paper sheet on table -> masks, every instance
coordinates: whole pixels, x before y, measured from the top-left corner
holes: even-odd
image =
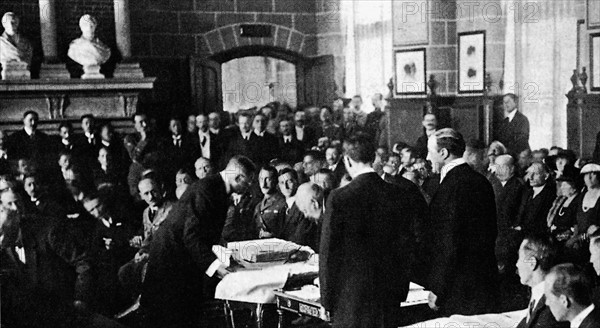
[[[474,328],[515,328],[525,315],[527,310],[521,310],[517,311],[495,314],[487,314],[468,316],[456,315],[450,316],[452,317],[439,318],[406,326],[403,328],[437,328],[444,327],[461,328],[465,327]]]
[[[275,296],[272,290],[283,288],[289,276],[293,275],[318,271],[318,267],[307,262],[302,262],[275,266],[259,270],[251,270],[235,272],[226,275],[216,287],[215,296],[216,299],[265,304],[275,303]]]

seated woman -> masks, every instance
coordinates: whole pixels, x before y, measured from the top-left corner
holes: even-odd
[[[573,236],[567,241],[566,246],[573,251],[574,261],[585,262],[589,259],[589,252],[587,248],[587,244],[588,234],[596,230],[600,225],[600,165],[596,164],[587,164],[581,170],[587,190],[579,197],[580,203],[578,203],[576,214],[577,221]]]
[[[547,220],[552,237],[562,245],[573,236],[574,229],[576,222],[576,217],[578,205],[577,198],[581,189],[581,180],[576,169],[570,168],[557,178],[558,190],[558,195],[554,202],[552,207],[548,214]]]

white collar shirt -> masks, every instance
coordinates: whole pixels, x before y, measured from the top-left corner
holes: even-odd
[[[595,304],[591,304],[591,305],[577,315],[571,322],[570,327],[573,328],[579,328],[583,322],[595,308]]]
[[[514,118],[517,112],[517,109],[514,110],[506,115],[507,119],[508,117],[509,122],[513,122],[512,121]]]
[[[445,165],[444,166],[441,170],[440,175],[440,183],[441,183],[449,172],[453,169],[458,166],[466,163],[466,161],[462,158],[458,158],[451,161]]]

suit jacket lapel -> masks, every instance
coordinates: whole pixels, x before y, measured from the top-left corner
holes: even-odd
[[[533,327],[535,322],[537,322],[538,318],[545,306],[545,295],[543,295],[537,303],[535,308],[527,325],[527,327]]]

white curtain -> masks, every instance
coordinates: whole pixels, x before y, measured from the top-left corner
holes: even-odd
[[[512,92],[520,96],[519,108],[528,117],[530,124],[530,144],[532,149],[547,148],[554,145],[566,148],[567,142],[566,111],[567,99],[565,95],[571,88],[570,78],[576,66],[577,42],[577,23],[578,15],[576,11],[577,1],[571,0],[548,1],[544,0],[503,0],[504,10],[507,14],[506,23],[506,41],[504,67],[504,93]]]
[[[392,0],[342,0],[341,3],[346,34],[346,45],[345,49],[346,61],[345,83],[346,87],[346,98],[358,94],[363,96],[364,104],[363,109],[368,112],[373,110],[370,98],[374,93],[381,93],[385,96],[388,92],[387,85],[393,74],[392,22]]]

